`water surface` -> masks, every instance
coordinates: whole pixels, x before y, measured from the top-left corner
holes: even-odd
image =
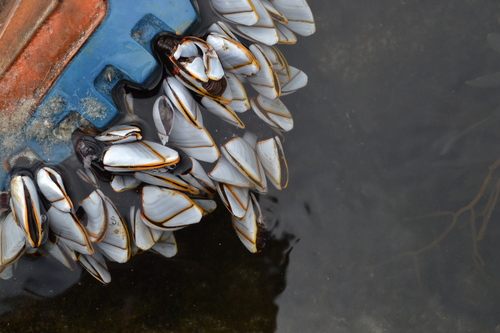
[[[275,226],[266,251],[253,256],[240,245],[230,225],[229,216],[222,208],[198,225],[176,232],[180,253],[170,261],[146,253],[123,265],[110,265],[113,281],[105,287],[88,275],[68,271],[47,259],[25,260],[14,281],[0,282],[1,302],[0,332],[80,331],[85,332],[351,332],[500,332],[500,277],[499,212],[494,209],[482,240],[474,241],[483,222],[482,213],[500,175],[499,167],[474,209],[463,213],[446,237],[416,256],[416,252],[433,243],[452,221],[450,215],[411,219],[438,211],[458,211],[474,198],[494,161],[500,157],[499,135],[500,111],[495,111],[500,102],[499,88],[482,89],[465,85],[465,81],[500,70],[500,56],[486,42],[487,33],[499,32],[500,5],[494,0],[391,1],[387,0],[310,1],[317,23],[316,35],[299,39],[299,45],[281,48],[290,63],[309,74],[309,86],[283,99],[294,115],[295,129],[286,135],[285,149],[292,174],[288,189],[259,198],[269,224]]]

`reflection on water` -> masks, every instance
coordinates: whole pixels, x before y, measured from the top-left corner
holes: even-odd
[[[18,283],[10,295],[2,293],[2,303],[17,309],[2,316],[0,323],[3,332],[79,331],[98,332],[210,332],[214,330],[222,331],[269,332],[275,329],[278,309],[273,299],[285,289],[285,273],[294,236],[286,235],[278,239],[269,239],[269,250],[261,254],[253,255],[240,245],[228,220],[229,216],[223,212],[208,218],[198,225],[176,233],[180,251],[173,259],[167,259],[151,254],[143,254],[134,258],[127,264],[109,265],[114,279],[108,286],[104,286],[87,274],[74,286],[65,291],[53,290],[53,295],[43,294],[35,297],[23,291],[24,297],[9,297],[24,289],[24,281]],[[62,284],[44,269],[37,271],[37,267],[29,267],[34,271],[22,273],[30,276],[32,294],[58,287]],[[54,275],[68,275],[66,268],[53,266]]]
[[[301,41],[307,51],[299,55],[314,66],[305,69],[317,82],[307,88],[308,101],[296,100],[297,109],[305,109],[310,101],[319,106],[309,113],[295,113],[298,129],[286,144],[310,148],[289,151],[288,159],[312,162],[315,168],[301,171],[295,163],[291,176],[294,193],[280,193],[280,203],[293,201],[307,204],[309,211],[298,205],[281,206],[283,220],[295,221],[293,231],[300,240],[291,255],[287,278],[287,289],[279,297],[278,330],[284,332],[298,330],[321,332],[466,332],[495,331],[499,322],[496,314],[499,305],[498,212],[494,210],[484,238],[476,243],[485,265],[480,267],[474,257],[470,213],[463,214],[446,237],[431,249],[415,256],[401,254],[416,251],[433,242],[452,222],[450,215],[412,221],[408,219],[437,211],[457,211],[468,203],[478,192],[490,165],[500,156],[498,126],[494,116],[478,129],[454,137],[486,119],[500,102],[497,91],[480,89],[465,85],[466,81],[485,74],[497,72],[500,65],[497,54],[486,44],[486,34],[500,30],[497,19],[500,15],[500,7],[495,1],[444,1],[434,2],[408,1],[346,1],[327,3],[323,1],[314,9],[328,13],[319,18],[317,40]],[[487,195],[474,213],[479,217],[488,199]],[[451,139],[455,140],[444,152],[443,145]],[[314,46],[323,38],[320,50]],[[487,194],[496,186],[493,180]]]
[[[28,299],[33,298],[37,299],[50,298],[60,294],[78,282],[82,273],[82,269],[79,265],[74,271],[68,271],[58,262],[54,259],[49,257],[35,260],[24,256],[18,263],[18,269],[16,272],[16,278],[8,280],[2,281],[0,288],[1,298],[0,313],[5,314],[16,309],[20,299]]]

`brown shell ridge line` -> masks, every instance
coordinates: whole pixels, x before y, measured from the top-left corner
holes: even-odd
[[[166,179],[156,175],[150,175],[153,177],[158,180],[163,181],[167,183],[171,184],[180,188],[184,189],[184,191],[189,191],[190,187],[181,183],[180,181],[178,182],[172,179]]]
[[[171,216],[171,217],[164,221],[163,220],[162,226],[163,224],[163,223],[167,223],[174,218],[189,210],[190,209],[196,205],[192,204],[191,205],[182,210],[179,211],[175,214]]]
[[[149,148],[149,150],[163,161],[165,162],[161,163],[158,163],[158,165],[165,165],[166,161],[165,161],[168,156],[164,156],[158,152],[147,143],[148,142],[142,141],[143,144]],[[179,158],[174,162],[170,163],[169,164],[169,165],[178,162]],[[148,165],[152,165],[154,164],[150,164]]]
[[[240,167],[239,169],[254,185],[260,189],[264,189],[264,188],[261,183],[246,170],[243,165],[236,160],[231,154],[228,154],[228,156],[230,156],[232,161]],[[263,177],[262,176],[260,173],[260,169],[259,171],[259,176]]]
[[[251,243],[254,244],[256,243],[251,239],[248,237],[247,237],[246,233],[245,233],[233,223],[233,227],[237,230],[240,235],[241,235]]]

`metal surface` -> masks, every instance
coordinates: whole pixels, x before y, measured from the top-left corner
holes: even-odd
[[[45,21],[49,15],[51,15],[60,3],[56,0],[10,0],[5,2],[0,8],[0,78],[5,71],[12,63],[23,49],[29,42],[35,33]]]
[[[43,8],[47,1],[31,4],[32,1],[22,2],[13,15],[5,32],[0,39],[0,47],[5,45],[4,52],[10,52],[6,59],[15,58],[1,77],[0,84],[0,106],[2,121],[0,125],[0,133],[6,134],[13,133],[21,129],[32,115],[41,100],[47,93],[77,52],[105,17],[107,6],[105,0],[95,0],[82,2],[75,0],[62,1],[57,7],[58,2],[48,4],[52,10],[45,12],[51,16],[37,11]],[[24,47],[23,52],[16,58],[17,45]],[[28,22],[28,26],[23,26],[24,22]],[[47,16],[46,22],[41,22]],[[33,38],[28,39],[31,34]],[[9,64],[5,63],[4,68]]]
[[[112,100],[111,90],[120,79],[127,79],[142,84],[158,69],[158,65],[151,53],[150,41],[160,30],[180,34],[186,31],[197,19],[197,13],[189,0],[165,1],[160,0],[140,1],[100,0],[84,1],[68,0],[58,3],[48,18],[40,25],[43,15],[28,19],[31,12],[21,11],[25,4],[14,11],[16,3],[6,3],[2,15],[12,17],[11,22],[23,21],[15,15],[23,15],[30,24],[32,30],[38,30],[30,40],[22,38],[16,42],[25,46],[22,52],[0,78],[0,147],[0,159],[4,160],[8,156],[25,147],[33,149],[42,159],[50,164],[59,163],[71,155],[73,151],[70,139],[72,131],[85,121],[98,128],[102,128],[118,117],[119,113]],[[6,171],[0,171],[0,187],[8,178]],[[10,33],[3,36],[12,38],[3,43],[16,44],[11,39],[16,37]]]

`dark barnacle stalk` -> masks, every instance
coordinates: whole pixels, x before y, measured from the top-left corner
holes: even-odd
[[[186,68],[186,66],[191,64],[198,59],[205,57],[207,52],[215,53],[211,47],[202,39],[195,37],[179,37],[165,32],[157,35],[152,43],[152,48],[156,56],[169,73],[178,79],[190,89],[202,95],[207,95],[213,98],[217,99],[221,98],[227,87],[227,83],[225,77],[220,77],[216,79],[209,77],[204,81],[198,77],[192,76]],[[185,48],[191,47],[191,50],[187,50],[188,56],[179,49],[184,47]],[[190,53],[189,51],[193,52],[196,49],[196,53]]]

